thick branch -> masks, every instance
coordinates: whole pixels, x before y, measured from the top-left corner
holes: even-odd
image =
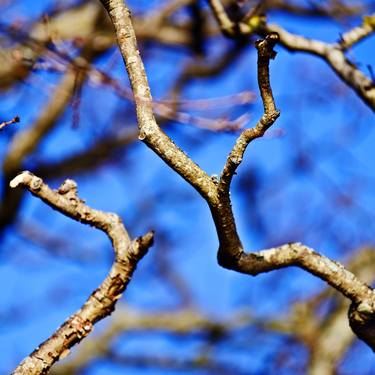
[[[139,138],[183,178],[196,188],[199,193],[207,199],[215,193],[215,186],[208,175],[196,164],[178,147],[173,142],[160,128],[157,124],[153,114],[152,99],[144,67],[137,46],[136,38],[131,20],[130,12],[122,0],[100,0],[109,14],[114,25],[118,43],[126,66],[134,96],[139,130]]]
[[[93,209],[84,204],[77,194],[77,184],[72,180],[66,180],[57,191],[51,189],[39,178],[29,172],[23,172],[11,181],[11,187],[24,186],[34,195],[42,200],[52,208],[75,220],[92,226],[106,233],[111,240],[115,253],[115,260],[108,275],[102,283],[91,295],[80,309],[75,313],[48,339],[43,343],[14,370],[13,374],[46,374],[50,368],[55,362],[69,354],[69,349],[79,342],[91,332],[95,323],[112,313],[117,301],[121,296],[129,282],[139,260],[145,255],[153,240],[153,234],[149,233],[142,237],[132,241],[129,236],[121,220],[117,215]]]
[[[134,94],[139,125],[139,137],[169,165],[198,190],[209,204],[215,223],[219,239],[218,261],[221,266],[243,273],[254,275],[285,267],[296,266],[302,268],[324,280],[352,301],[354,311],[370,317],[375,316],[375,298],[372,289],[339,264],[323,256],[301,244],[290,244],[256,253],[245,253],[238,235],[232,210],[229,189],[231,179],[242,159],[244,151],[250,141],[262,135],[274,122],[279,114],[275,106],[269,82],[268,60],[274,57],[273,47],[280,34],[272,33],[257,44],[258,52],[258,80],[264,107],[264,114],[255,128],[246,130],[238,139],[228,159],[219,182],[214,182],[175,145],[160,129],[157,125],[152,112],[152,100],[143,65],[137,49],[135,36],[130,17],[130,12],[121,0],[101,0],[109,13],[114,24],[118,41],[128,72]],[[299,48],[307,52],[309,47],[313,45],[313,53],[328,59],[325,43],[311,41],[301,38]],[[364,335],[358,335],[374,349],[375,344]],[[367,318],[367,328],[372,329],[373,321]],[[210,1],[214,11],[216,5],[220,5],[220,1]],[[216,16],[218,20],[222,19],[222,14],[216,10]],[[343,77],[347,74],[348,65],[345,63]],[[344,56],[337,47],[332,49],[336,55],[338,51]],[[362,97],[367,102],[371,97]],[[290,33],[287,37],[294,37]]]
[[[326,59],[344,80],[350,79],[349,84],[362,95],[363,91],[363,80],[367,79],[356,68],[349,64],[343,53],[338,47],[292,35],[277,27],[277,33],[269,35],[265,40],[257,44],[258,52],[258,81],[264,107],[264,115],[255,127],[244,131],[237,140],[226,162],[218,186],[218,202],[210,201],[210,207],[215,223],[219,239],[218,261],[223,267],[254,276],[260,273],[291,266],[296,266],[302,268],[325,281],[352,301],[352,305],[349,315],[350,323],[354,332],[372,348],[375,349],[375,297],[372,289],[339,264],[323,256],[311,249],[301,244],[290,244],[254,253],[245,253],[240,239],[238,235],[232,210],[229,192],[230,184],[233,176],[242,159],[247,146],[253,139],[261,137],[264,133],[274,122],[279,114],[275,106],[269,81],[269,59],[274,57],[272,48],[279,35],[284,46],[311,53]],[[364,96],[365,101],[371,100],[371,96]],[[372,105],[375,109],[375,95]]]

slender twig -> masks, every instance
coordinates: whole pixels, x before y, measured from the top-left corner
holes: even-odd
[[[229,18],[220,0],[208,0],[210,7],[217,22],[224,35],[230,34],[231,37],[241,36],[256,33],[265,36],[273,32],[279,33],[280,44],[290,51],[298,51],[312,54],[323,59],[347,85],[353,89],[358,95],[371,109],[375,111],[375,84],[351,62],[345,57],[345,50],[367,37],[375,32],[374,21],[375,14],[367,16],[361,26],[356,27],[341,36],[341,42],[331,44],[289,33],[278,25],[270,25],[263,23],[259,23],[259,26],[254,28],[243,22],[235,24]]]
[[[223,5],[220,0],[208,0],[209,4],[218,23],[223,33],[228,34],[233,33],[234,27],[235,27],[235,23],[231,21],[226,12]]]
[[[131,21],[130,11],[122,0],[101,0],[102,4],[108,12],[114,25],[119,47],[121,51],[129,77],[134,96],[139,130],[139,138],[182,177],[195,187],[200,194],[207,199],[215,193],[215,186],[208,175],[181,150],[160,128],[156,122],[153,112],[152,98],[144,67],[137,46],[136,36]]]
[[[0,123],[0,131],[7,126],[12,124],[20,122],[20,120],[19,116],[16,116],[10,120],[6,121]]]
[[[370,22],[366,22],[366,19],[375,19],[375,14],[364,18],[363,24],[359,26],[353,28],[340,36],[340,40],[339,42],[343,50],[346,50],[358,43],[369,36],[374,32],[374,25]]]
[[[82,307],[62,324],[55,333],[37,348],[14,370],[13,374],[21,375],[40,374],[46,374],[50,368],[55,362],[69,354],[70,348],[78,343],[92,331],[94,324],[112,313],[118,300],[121,296],[129,282],[138,262],[147,252],[153,241],[153,232],[134,240],[131,240],[119,216],[93,209],[85,204],[77,195],[77,184],[72,180],[66,180],[58,190],[52,190],[38,177],[28,172],[23,172],[12,180],[10,184],[13,189],[19,186],[25,187],[35,196],[39,198],[52,208],[75,220],[92,226],[106,233],[112,243],[115,254],[115,260],[106,278],[96,290],[90,296]]]
[[[280,39],[280,44],[290,51],[300,51],[315,55],[323,59],[349,87],[351,87],[357,94],[371,109],[375,111],[375,86],[371,79],[361,72],[345,55],[345,50],[340,43],[331,44],[307,38],[294,34],[288,32],[279,26],[273,25],[267,25],[263,32],[266,34],[270,32],[278,32]],[[352,39],[352,45],[355,43]]]

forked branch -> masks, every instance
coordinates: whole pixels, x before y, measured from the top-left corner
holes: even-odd
[[[215,186],[208,175],[183,152],[162,130],[157,124],[153,113],[152,98],[143,63],[138,50],[136,38],[133,26],[131,20],[131,13],[122,0],[101,0],[111,19],[114,26],[119,47],[123,57],[133,92],[139,129],[139,138],[182,177],[192,185],[206,200],[215,192]]]
[[[13,374],[21,375],[46,374],[54,363],[69,354],[70,348],[78,343],[92,331],[94,324],[112,313],[118,300],[127,286],[135,269],[137,264],[146,253],[153,242],[153,233],[148,233],[142,237],[131,240],[119,216],[93,209],[85,204],[77,195],[77,184],[72,180],[66,180],[58,190],[52,190],[38,177],[26,171],[15,177],[10,184],[13,189],[20,185],[26,188],[35,196],[39,198],[52,208],[75,220],[92,226],[106,233],[111,241],[115,252],[115,260],[106,278],[96,290],[90,296],[82,307],[62,324],[55,333],[37,348],[14,370]]]
[[[217,230],[219,241],[218,261],[221,266],[244,274],[254,275],[290,266],[300,267],[325,281],[352,301],[351,313],[349,317],[352,328],[359,338],[363,339],[371,348],[375,349],[375,335],[372,335],[375,315],[375,296],[372,288],[362,282],[338,263],[333,261],[300,243],[288,244],[279,247],[252,253],[245,253],[237,231],[231,205],[229,191],[231,180],[242,159],[247,146],[254,139],[262,136],[275,121],[280,114],[275,105],[269,80],[269,62],[275,55],[273,48],[278,39],[285,45],[288,40],[283,33],[269,33],[264,40],[257,42],[258,56],[258,81],[265,112],[255,127],[244,131],[237,140],[228,158],[219,181],[213,180],[178,148],[167,135],[162,132],[156,123],[152,111],[152,101],[144,67],[137,48],[136,40],[130,16],[130,12],[122,0],[101,0],[108,12],[115,27],[118,42],[128,73],[134,95],[139,126],[139,137],[170,166],[202,194],[209,205]],[[326,47],[322,42],[311,42],[302,38],[298,47],[308,52],[310,46],[314,49],[313,53],[322,56]],[[345,57],[336,46],[332,58]],[[375,106],[370,92],[370,96],[361,96],[367,103]],[[220,1],[209,1],[214,11],[220,7]],[[220,11],[216,16],[220,23],[226,17]],[[343,62],[344,75],[348,74],[348,63]]]
[[[208,0],[212,12],[223,34],[233,37],[241,37],[255,33],[262,36],[275,32],[279,34],[279,41],[281,45],[290,51],[298,51],[308,53],[322,58],[348,86],[352,88],[363,101],[375,112],[375,85],[372,79],[363,74],[359,68],[346,57],[345,51],[365,38],[371,36],[375,31],[375,13],[364,17],[363,24],[356,27],[341,35],[339,42],[335,43],[327,43],[317,40],[311,39],[295,34],[290,33],[277,25],[270,25],[265,22],[261,22],[255,27],[251,26],[248,22],[243,21],[236,23],[232,22],[225,10],[220,0]]]

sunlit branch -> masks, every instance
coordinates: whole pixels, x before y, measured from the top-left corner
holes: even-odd
[[[348,49],[374,33],[375,23],[375,14],[365,17],[362,25],[355,27],[345,33],[341,34],[340,39],[340,44],[343,50]]]
[[[139,130],[139,138],[182,177],[195,187],[198,192],[207,199],[215,193],[215,186],[208,175],[196,164],[177,146],[173,142],[160,128],[156,122],[153,111],[152,98],[144,67],[137,46],[136,38],[132,24],[129,10],[122,0],[110,0],[106,1],[102,0],[104,6],[108,12],[114,25],[119,47],[122,54],[129,77],[134,96]]]
[[[273,49],[274,46],[278,39],[278,34],[271,34],[265,38],[265,40],[259,41],[256,45],[258,52],[258,83],[264,107],[264,114],[257,124],[252,128],[244,130],[237,140],[235,145],[229,155],[223,170],[219,184],[219,190],[229,191],[231,180],[237,168],[240,164],[243,158],[244,153],[248,145],[251,141],[264,135],[266,131],[276,120],[280,113],[276,108],[269,79],[269,61],[274,58],[276,54]]]
[[[84,204],[77,194],[77,184],[72,180],[67,180],[56,190],[51,189],[38,177],[28,172],[23,172],[12,180],[10,184],[13,189],[21,185],[26,188],[35,196],[57,211],[75,220],[94,227],[106,233],[111,241],[115,254],[115,260],[106,278],[101,284],[91,295],[80,309],[66,320],[54,334],[37,348],[14,370],[13,374],[29,375],[34,374],[46,374],[52,365],[60,359],[68,355],[71,347],[78,343],[93,330],[93,325],[113,312],[116,303],[121,296],[129,282],[138,262],[147,252],[153,241],[153,236],[151,232],[135,240],[131,240],[119,216],[94,209]]]
[[[12,124],[20,122],[20,120],[19,116],[16,116],[10,120],[6,121],[0,123],[0,131],[4,129],[6,127]]]
[[[258,80],[264,108],[264,115],[260,121],[258,129],[252,130],[235,144],[234,151],[238,160],[227,162],[219,182],[210,178],[160,130],[154,118],[150,91],[142,61],[137,48],[136,39],[130,16],[130,11],[121,0],[101,0],[113,22],[118,42],[128,73],[134,95],[139,128],[139,137],[170,166],[199,191],[209,204],[216,227],[219,240],[218,261],[221,266],[239,272],[255,276],[259,274],[281,268],[292,266],[299,267],[322,279],[352,301],[349,317],[353,331],[371,347],[375,349],[375,337],[373,337],[372,320],[375,313],[375,298],[372,288],[362,282],[342,266],[306,246],[299,243],[288,244],[275,248],[260,251],[256,253],[245,253],[238,234],[232,210],[229,189],[231,178],[240,162],[247,145],[251,140],[260,136],[273,124],[279,113],[276,109],[270,88],[268,64],[270,59],[274,57],[273,46],[278,39],[285,41],[285,34],[271,31],[264,41],[258,42]],[[328,60],[344,80],[349,77],[345,75],[356,73],[359,80],[358,70],[352,67],[355,71],[348,71],[349,63],[340,64],[338,53],[346,61],[343,52],[336,46],[327,53],[325,43],[310,41],[304,38],[299,39],[299,48],[307,53],[309,46],[313,45],[314,53]],[[226,22],[220,8],[220,1],[209,2],[219,22]],[[371,95],[362,98],[367,102],[371,101]],[[358,82],[351,85],[355,90]],[[286,39],[294,37],[289,33]]]
[[[318,56],[328,63],[330,66],[343,81],[356,92],[361,99],[373,110],[375,110],[375,86],[372,80],[364,74],[351,62],[347,58],[344,53],[346,46],[342,46],[340,43],[330,44],[315,40],[306,38],[299,35],[293,34],[276,25],[266,25],[264,33],[277,32],[280,38],[280,44],[291,51],[297,51],[309,53]],[[356,39],[350,30],[347,34],[350,38],[350,43],[354,43],[358,42],[362,39],[356,34]],[[373,33],[374,29],[370,31]],[[370,35],[369,32],[366,36]]]

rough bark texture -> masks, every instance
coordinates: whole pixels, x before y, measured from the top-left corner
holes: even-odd
[[[13,374],[46,374],[54,363],[69,354],[69,349],[86,337],[93,329],[94,324],[112,313],[116,304],[129,282],[138,262],[146,253],[148,249],[152,244],[153,234],[149,233],[142,237],[135,240],[131,240],[119,216],[93,209],[84,204],[77,194],[77,184],[72,180],[66,180],[57,191],[51,189],[38,177],[28,172],[23,172],[11,181],[11,188],[22,186],[26,188],[34,195],[59,212],[73,219],[96,228],[106,233],[111,241],[115,252],[115,260],[106,278],[101,284],[91,295],[80,309],[66,320],[55,333],[37,348],[14,370]]]
[[[231,179],[242,159],[247,146],[253,140],[262,136],[275,121],[279,115],[274,102],[269,77],[269,60],[275,57],[274,46],[278,41],[287,48],[311,53],[326,59],[344,80],[348,79],[351,86],[371,108],[375,108],[374,88],[365,91],[363,86],[368,86],[369,80],[347,62],[343,53],[338,47],[292,35],[279,28],[275,29],[262,23],[257,31],[266,35],[265,39],[257,42],[258,58],[258,83],[264,107],[264,114],[255,127],[245,130],[237,140],[228,158],[219,181],[214,181],[182,152],[159,128],[153,115],[152,100],[144,68],[138,49],[130,12],[123,0],[103,0],[102,3],[110,16],[114,26],[118,42],[128,73],[135,100],[139,129],[139,137],[171,167],[196,189],[206,200],[211,210],[219,238],[218,262],[221,266],[239,272],[255,276],[257,274],[291,266],[297,266],[324,280],[352,301],[352,310],[349,316],[352,328],[360,323],[362,328],[353,331],[371,347],[375,348],[371,335],[364,335],[363,331],[373,333],[372,318],[375,314],[375,296],[372,288],[362,282],[340,264],[331,260],[302,244],[298,243],[288,244],[254,253],[245,253],[237,231],[231,205],[229,191]],[[234,27],[219,0],[211,0],[210,6],[221,28],[227,35],[236,36],[254,32],[249,26],[241,25]],[[369,30],[360,35],[369,35]],[[368,318],[364,320],[363,314]]]

